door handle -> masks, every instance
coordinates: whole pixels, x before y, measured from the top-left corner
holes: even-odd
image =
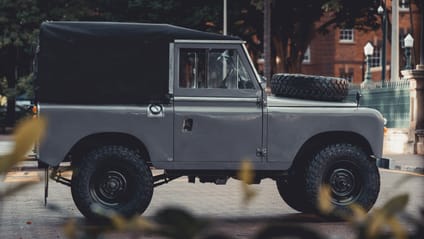
[[[188,132],[192,131],[193,125],[193,119],[189,118],[188,119],[184,119],[183,124],[182,131],[184,132]]]

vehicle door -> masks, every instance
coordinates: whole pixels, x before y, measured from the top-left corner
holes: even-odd
[[[259,151],[263,148],[263,123],[262,90],[256,79],[256,74],[246,55],[246,51],[241,44],[232,44],[174,43],[174,114],[174,159],[176,163],[186,163],[188,168],[199,169],[233,169],[238,168],[241,160],[262,161]]]

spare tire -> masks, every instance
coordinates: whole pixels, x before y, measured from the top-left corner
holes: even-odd
[[[304,99],[327,101],[343,101],[348,94],[348,84],[347,80],[340,78],[308,75],[296,74],[274,74],[271,80],[271,92],[277,96]]]

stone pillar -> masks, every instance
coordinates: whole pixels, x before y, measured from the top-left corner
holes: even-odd
[[[410,83],[410,118],[409,141],[413,143],[414,149],[414,153],[424,155],[424,65],[417,65],[416,70],[404,70],[401,72],[405,79],[408,79]]]

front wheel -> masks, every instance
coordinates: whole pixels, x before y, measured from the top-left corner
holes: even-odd
[[[151,172],[145,161],[141,157],[137,151],[121,146],[102,146],[91,151],[86,154],[74,170],[71,187],[72,195],[76,205],[83,215],[90,219],[104,218],[104,212],[113,211],[123,216],[128,217],[144,212],[151,200],[153,192],[153,180]],[[99,208],[103,213],[92,209]]]
[[[366,153],[359,147],[349,144],[334,144],[324,148],[317,153],[315,155],[305,169],[306,195],[308,199],[313,205],[317,205],[319,198],[319,190],[324,185],[329,185],[331,192],[331,203],[334,209],[331,216],[342,217],[351,214],[350,205],[357,205],[368,211],[374,204],[378,196],[380,188],[380,178],[378,169],[373,161],[369,159]]]

